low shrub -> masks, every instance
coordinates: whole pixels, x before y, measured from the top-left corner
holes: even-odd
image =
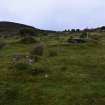
[[[6,45],[6,43],[1,41],[0,44],[0,49],[4,48]]]
[[[73,36],[70,36],[67,40],[68,43],[72,41],[71,40],[73,39]]]
[[[22,38],[20,41],[20,42],[25,44],[36,43],[37,41],[32,37],[27,38],[29,37],[24,37],[26,38]]]
[[[81,33],[80,38],[84,38],[82,39],[87,38],[88,38],[88,33],[84,31],[84,32]]]
[[[31,75],[34,75],[32,76],[37,75],[42,75],[48,73],[49,71],[48,64],[47,66],[43,64],[38,63],[35,65],[34,66],[30,71]]]
[[[68,67],[64,65],[61,67],[61,71],[65,71],[67,68]]]
[[[31,69],[31,66],[29,64],[25,63],[17,63],[14,65],[16,69],[21,70],[27,70]]]
[[[44,52],[44,45],[39,43],[40,44],[36,44],[36,46],[32,49],[31,54],[31,55],[36,56],[42,56]]]
[[[44,72],[44,70],[40,68],[33,68],[31,71],[32,76],[33,75],[37,75],[45,73]]]
[[[47,56],[52,57],[53,57],[58,55],[57,50],[53,49],[50,49],[49,51],[49,55]]]

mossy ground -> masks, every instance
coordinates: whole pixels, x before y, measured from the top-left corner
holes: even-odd
[[[61,36],[59,37],[41,36],[40,40],[45,44],[44,53],[44,54],[40,59],[39,61],[35,63],[31,66],[40,68],[44,70],[44,73],[37,75],[33,75],[30,73],[24,70],[16,70],[15,68],[11,68],[12,65],[13,67],[12,60],[13,54],[19,53],[24,54],[29,54],[29,53],[35,45],[34,43],[30,44],[18,43],[18,39],[12,38],[0,39],[3,41],[8,45],[1,49],[0,50],[0,105],[105,105],[105,37],[105,33],[97,33],[103,36],[100,41],[99,43],[93,43],[93,42],[81,44],[65,44],[66,39],[67,40],[69,36]],[[49,50],[53,50],[57,52],[58,53],[53,56],[49,56]],[[48,76],[46,79],[46,75]]]

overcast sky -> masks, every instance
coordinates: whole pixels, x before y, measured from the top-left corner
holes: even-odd
[[[61,30],[73,28],[78,28],[95,27],[105,25],[105,0],[0,0],[0,21],[10,21],[22,23],[29,24],[27,25],[32,25],[38,28],[44,29],[55,30]]]

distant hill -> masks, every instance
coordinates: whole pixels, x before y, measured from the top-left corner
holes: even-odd
[[[20,29],[27,28],[31,28],[35,30],[37,34],[38,33],[46,33],[53,32],[55,31],[41,30],[34,27],[22,24],[18,23],[10,22],[3,21],[1,22],[0,23],[0,36],[1,34],[6,35],[16,35],[19,31]]]
[[[18,35],[19,30],[25,28],[31,28],[35,30],[36,34],[40,34],[47,35],[45,34],[53,35],[51,34],[56,33],[56,31],[44,30],[40,29],[27,25],[19,23],[5,21],[1,21],[0,24],[0,35],[9,36]],[[101,26],[103,27],[99,27],[92,29],[88,29],[88,31],[105,31],[105,26]],[[63,31],[59,31],[57,34],[54,35],[58,35],[58,33],[61,34],[62,34]]]

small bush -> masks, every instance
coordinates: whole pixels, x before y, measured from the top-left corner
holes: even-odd
[[[33,68],[31,71],[31,75],[37,75],[45,73],[44,72],[44,70],[40,68]]]
[[[6,35],[2,37],[5,39],[8,38],[8,35]]]
[[[57,50],[52,49],[50,50],[49,51],[49,57],[53,57],[58,55]]]
[[[21,37],[32,37],[36,35],[35,30],[32,28],[24,28],[20,30],[19,33]]]
[[[73,36],[70,36],[68,40],[67,38],[67,42],[71,42],[71,41],[73,38]]]
[[[31,54],[31,55],[36,56],[42,56],[44,52],[44,45],[42,44],[38,44],[32,49]]]
[[[61,71],[65,71],[67,68],[68,67],[64,65],[61,67]]]
[[[32,37],[36,36],[36,33],[34,29],[30,28],[24,28],[19,31],[19,35],[22,37],[21,42],[24,43],[33,43],[37,41]]]
[[[4,48],[5,47],[6,43],[2,42],[0,42],[0,49]]]
[[[16,63],[15,66],[16,69],[21,70],[27,70],[31,69],[31,66],[29,64],[23,63]]]
[[[25,44],[36,43],[37,41],[32,37],[24,37],[26,38],[22,38],[20,42]]]
[[[88,36],[87,32],[83,31],[85,32],[81,32],[83,33],[80,35],[80,38],[87,38]]]
[[[18,39],[19,39],[19,36],[16,36],[13,38]]]
[[[37,75],[46,74],[44,73],[48,70],[44,67],[46,66],[41,64],[36,64],[30,71],[31,75]]]
[[[33,68],[29,71],[29,75],[30,74],[34,76],[35,74],[35,76],[38,75],[42,75],[49,74],[50,73],[50,69],[48,64],[43,62],[44,63],[36,63],[36,64],[31,67]]]

